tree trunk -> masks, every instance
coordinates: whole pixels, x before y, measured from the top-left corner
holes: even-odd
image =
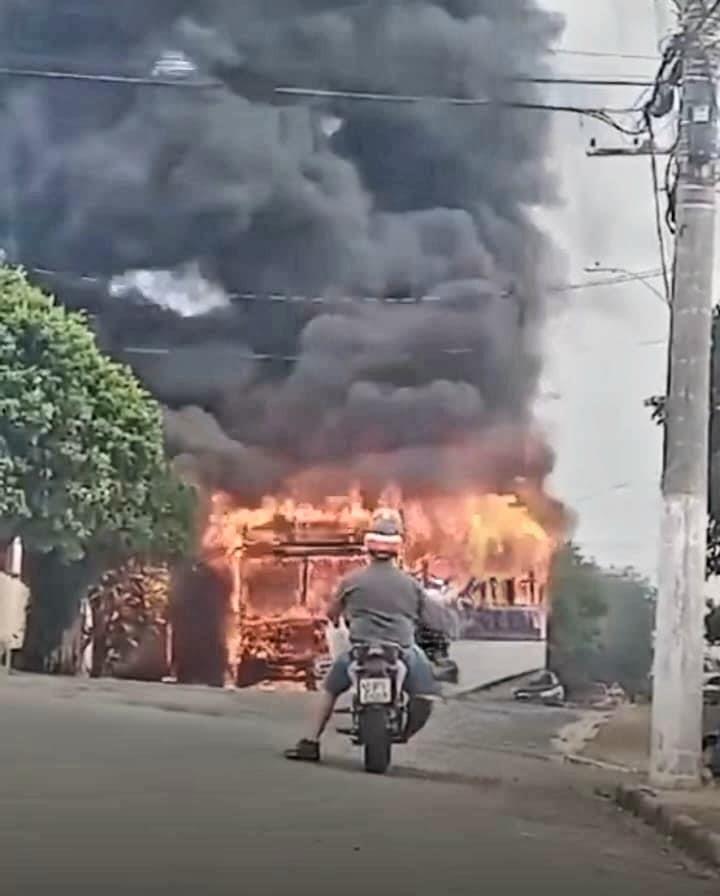
[[[24,575],[31,593],[26,637],[19,664],[24,671],[39,672],[53,671],[53,666],[57,667],[61,654],[70,654],[69,646],[75,637],[82,596],[99,572],[101,566],[86,559],[76,564],[64,564],[55,553],[45,554],[27,554]]]

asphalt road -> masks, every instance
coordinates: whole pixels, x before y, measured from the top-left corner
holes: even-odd
[[[493,766],[493,775],[462,783],[402,771],[386,779],[365,776],[355,763],[338,755],[327,767],[307,767],[286,763],[278,754],[288,737],[288,725],[263,708],[262,696],[231,718],[114,703],[101,693],[0,686],[0,808],[0,894],[189,894],[207,896],[250,893],[277,896],[471,894],[526,895],[529,891],[590,896],[608,895],[701,896],[717,893],[718,882],[694,874],[653,834],[593,795],[589,780],[573,776],[561,766],[474,746],[468,728],[464,734],[466,763]]]

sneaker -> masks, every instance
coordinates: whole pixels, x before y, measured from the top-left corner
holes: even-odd
[[[309,762],[320,762],[320,751],[319,742],[308,739],[301,739],[296,746],[285,751],[284,756],[289,760]]]

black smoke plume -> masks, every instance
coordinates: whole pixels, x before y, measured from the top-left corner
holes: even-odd
[[[66,304],[94,312],[103,346],[131,363],[166,407],[168,448],[209,485],[234,489],[250,499],[279,488],[296,473],[320,466],[339,480],[358,477],[374,489],[391,477],[413,491],[507,482],[518,476],[542,480],[553,458],[533,437],[531,407],[540,369],[540,336],[547,285],[558,276],[558,258],[535,221],[535,210],[556,198],[548,167],[549,117],[500,105],[455,108],[441,102],[379,103],[330,98],[298,101],[274,92],[278,86],[420,95],[538,100],[532,87],[512,82],[513,76],[547,72],[547,52],[563,25],[534,0],[129,0],[113,4],[87,0],[0,0],[0,30],[7,64],[148,75],[166,50],[181,50],[198,67],[193,79],[220,81],[222,90],[197,90],[58,80],[6,79],[2,89],[0,237],[10,257],[32,267],[101,276],[95,284],[54,276],[47,281]],[[345,297],[434,297],[439,301],[396,305],[331,301]],[[273,301],[274,293],[324,297],[327,303]],[[119,277],[142,269],[176,271],[171,277]],[[127,347],[168,349],[165,354],[126,354]]]

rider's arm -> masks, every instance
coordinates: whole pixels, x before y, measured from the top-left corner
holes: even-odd
[[[339,622],[342,615],[345,603],[345,590],[342,583],[328,605],[327,612],[328,619],[336,626]]]
[[[418,592],[418,613],[420,622],[426,627],[436,631],[442,632],[448,635],[452,635],[455,629],[455,621],[454,616],[449,609],[437,601],[428,596],[426,592],[418,582],[417,588]]]

